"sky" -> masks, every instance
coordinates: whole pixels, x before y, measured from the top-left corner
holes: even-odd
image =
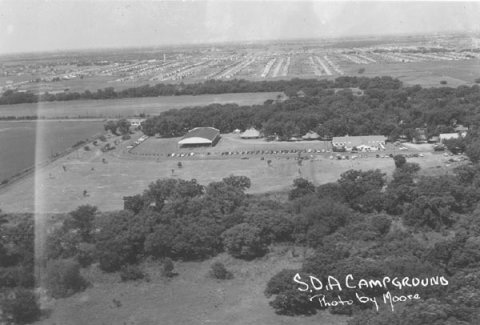
[[[0,54],[10,53],[122,47],[160,46],[174,44],[194,44],[215,42],[274,40],[282,39],[343,37],[349,36],[432,33],[446,31],[480,31],[480,1],[470,2],[441,2],[349,1],[263,1],[255,0],[233,1],[147,1],[119,0],[115,1],[99,0],[0,0]]]

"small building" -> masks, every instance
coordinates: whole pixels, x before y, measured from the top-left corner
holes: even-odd
[[[413,137],[412,142],[416,144],[427,143],[428,138],[427,137],[427,132],[426,128],[416,128],[415,131],[415,133]]]
[[[179,146],[213,146],[219,141],[220,137],[220,133],[218,129],[211,127],[198,127],[191,130],[186,134],[182,137],[182,139],[178,142]]]
[[[137,128],[141,127],[141,123],[142,123],[147,119],[136,118],[138,119],[133,118],[132,119],[128,119],[128,120],[130,123],[131,128]]]
[[[440,142],[440,140],[439,136],[433,136],[428,139],[428,143],[436,143]]]
[[[439,136],[440,141],[442,144],[445,140],[456,139],[460,137],[459,133],[441,133]]]
[[[261,137],[260,132],[253,127],[248,129],[240,135],[241,138],[246,139],[256,139]]]
[[[469,128],[462,125],[457,125],[454,129],[459,135],[460,133],[460,136],[464,137],[466,136],[469,129]]]
[[[387,139],[385,136],[376,135],[364,136],[347,136],[342,137],[333,137],[332,142],[332,146],[335,148],[344,148],[348,151],[350,151],[354,148],[364,151],[368,151],[385,150],[385,143]]]
[[[313,131],[310,131],[308,132],[303,136],[302,137],[303,140],[318,140],[320,137],[317,133]]]

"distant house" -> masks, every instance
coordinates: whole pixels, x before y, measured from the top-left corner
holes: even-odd
[[[320,137],[317,133],[313,131],[310,131],[303,136],[302,137],[303,140],[318,140]]]
[[[439,135],[440,142],[443,143],[445,140],[456,139],[460,137],[459,133],[443,133]]]
[[[186,134],[182,137],[182,139],[178,142],[179,146],[213,146],[219,141],[220,137],[220,133],[218,129],[211,127],[198,127],[191,130]]]
[[[440,142],[440,140],[439,136],[433,136],[429,138],[428,141],[430,143],[436,143]]]
[[[335,148],[345,148],[348,152],[355,148],[362,151],[368,151],[385,150],[385,143],[387,138],[385,136],[373,135],[370,136],[351,136],[337,137],[333,137],[332,142],[332,146]]]
[[[413,137],[412,142],[418,144],[423,143],[427,143],[428,138],[427,137],[427,132],[426,128],[416,128],[415,131],[415,133]]]
[[[145,121],[147,119],[137,119],[131,118],[133,119],[128,119],[128,120],[130,123],[131,128],[137,128],[141,127],[141,123]]]
[[[237,129],[236,128],[233,132],[233,134],[240,134],[241,132],[241,130]]]
[[[464,137],[466,136],[469,129],[469,128],[462,125],[458,125],[454,128],[455,132],[456,132],[460,134],[460,136]]]
[[[248,129],[240,135],[241,138],[246,139],[256,139],[261,137],[260,132],[253,127]]]

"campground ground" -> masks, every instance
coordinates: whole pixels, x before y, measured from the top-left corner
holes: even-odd
[[[328,144],[319,141],[281,142],[266,142],[262,140],[243,140],[235,135],[224,135],[216,147],[205,149],[179,149],[176,144],[177,139],[162,139],[150,138],[134,149],[127,149],[141,134],[136,134],[131,140],[125,141],[116,146],[115,150],[104,152],[100,150],[101,145],[94,146],[90,144],[91,151],[86,151],[82,148],[38,170],[33,174],[0,189],[0,199],[2,211],[9,212],[62,213],[71,211],[83,204],[90,204],[96,206],[102,211],[123,209],[123,196],[139,194],[152,182],[160,178],[196,179],[199,183],[205,185],[233,174],[247,176],[253,181],[248,193],[261,193],[280,192],[288,190],[295,178],[302,177],[310,180],[316,185],[336,181],[342,173],[350,169],[380,169],[389,176],[395,168],[393,160],[385,156],[389,153],[404,153],[408,155],[421,152],[424,157],[408,158],[410,162],[418,162],[424,174],[435,174],[448,172],[459,163],[445,163],[449,158],[433,151],[430,145],[411,146],[408,151],[400,151],[391,147],[385,152],[358,154],[356,159],[346,159],[338,160],[335,153],[313,151],[329,150]],[[278,153],[279,150],[297,150],[301,153]],[[120,141],[120,137],[112,137],[107,140],[111,143]],[[261,153],[266,150],[277,150],[277,153]],[[239,152],[239,154],[223,155],[224,152]],[[176,157],[168,157],[168,153],[177,153]],[[178,153],[190,154],[179,158]],[[298,159],[299,155],[303,158],[300,165]],[[376,158],[377,154],[385,158]]]

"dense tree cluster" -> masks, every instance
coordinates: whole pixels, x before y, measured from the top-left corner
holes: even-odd
[[[239,79],[225,81],[221,80],[209,80],[199,83],[186,84],[182,83],[176,84],[164,84],[160,83],[153,86],[147,85],[140,86],[117,91],[112,87],[108,87],[104,89],[99,89],[93,92],[88,89],[82,93],[76,92],[69,92],[54,94],[46,93],[38,96],[29,91],[25,92],[10,90],[5,91],[0,98],[0,105],[49,101],[66,101],[84,99],[104,99],[150,97],[167,96],[211,94],[236,93],[265,92],[283,92],[289,96],[294,95],[301,90],[304,94],[311,95],[316,95],[324,89],[329,89],[355,87],[363,89],[388,87],[386,88],[397,88],[401,87],[401,82],[389,77],[363,78],[351,77],[340,77],[335,80],[299,79],[271,81],[250,81]]]
[[[401,136],[411,140],[416,134],[416,128],[425,128],[428,137],[454,131],[455,124],[476,125],[480,117],[480,89],[478,85],[453,88],[434,88],[424,89],[418,86],[408,87],[397,87],[394,79],[386,79],[386,82],[373,82],[377,79],[368,79],[369,83],[361,96],[354,95],[350,89],[336,91],[330,88],[307,89],[305,97],[290,94],[290,98],[284,101],[266,101],[263,105],[241,106],[234,104],[214,104],[203,107],[194,107],[171,110],[146,120],[143,126],[144,132],[149,135],[159,134],[165,137],[181,136],[194,127],[203,126],[213,126],[225,134],[236,129],[245,129],[251,126],[263,131],[265,136],[275,136],[285,140],[303,135],[312,130],[324,137],[351,135],[384,135],[395,141]],[[342,82],[344,86],[358,86],[358,78],[355,82]],[[480,151],[471,146],[471,151],[480,157]]]

